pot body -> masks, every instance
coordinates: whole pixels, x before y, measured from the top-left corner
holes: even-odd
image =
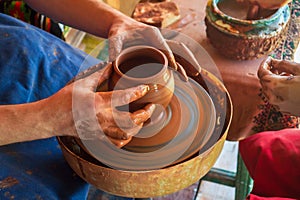
[[[232,6],[232,13],[234,13],[234,8],[238,13],[237,2],[231,0],[209,0],[206,7],[206,14],[205,19],[206,29],[206,33],[212,45],[222,54],[227,57],[232,59],[243,60],[254,59],[270,53],[278,46],[285,35],[290,19],[290,9],[288,5],[284,6],[268,16],[257,20],[249,20],[242,18],[236,18],[240,16],[229,15],[225,13],[225,9],[220,4],[228,1],[228,11]]]
[[[113,73],[111,78],[109,82],[109,90],[115,90],[124,89],[137,86],[143,84],[149,85],[149,90],[146,95],[130,104],[130,111],[140,109],[149,103],[159,104],[166,108],[170,102],[172,98],[174,90],[174,80],[173,73],[168,67],[168,61],[165,55],[160,51],[152,47],[148,46],[134,46],[126,49],[121,53],[113,63],[114,67]]]

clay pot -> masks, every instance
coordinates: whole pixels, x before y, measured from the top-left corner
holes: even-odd
[[[172,71],[168,67],[168,60],[166,56],[160,51],[152,47],[148,46],[134,46],[126,49],[119,55],[113,63],[114,68],[112,76],[109,83],[109,89],[112,90],[124,89],[136,86],[142,84],[146,84],[149,86],[150,90],[145,96],[134,102],[130,103],[129,111],[133,111],[139,109],[143,107],[149,103],[159,104],[166,108],[170,102],[172,98],[174,90],[174,79]]]
[[[254,59],[263,55],[267,55],[275,49],[283,38],[287,29],[290,18],[290,9],[288,5],[276,10],[272,13],[264,14],[260,19],[254,20],[248,20],[244,17],[247,15],[247,4],[240,4],[234,0],[209,0],[207,4],[205,20],[207,37],[208,37],[212,45],[223,55],[232,59],[243,60]]]

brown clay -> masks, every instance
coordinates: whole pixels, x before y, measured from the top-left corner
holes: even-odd
[[[152,47],[148,46],[134,46],[126,49],[122,52],[114,62],[114,70],[110,81],[109,82],[109,89],[114,90],[123,89],[136,86],[142,84],[148,84],[150,89],[146,95],[140,99],[130,104],[130,111],[135,111],[133,110],[139,109],[145,106],[146,104],[151,103],[163,105],[163,107],[167,107],[172,98],[174,90],[174,80],[172,72],[168,67],[168,61],[165,55],[160,51]]]

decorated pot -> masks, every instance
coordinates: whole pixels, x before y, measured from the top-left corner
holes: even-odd
[[[247,14],[249,6],[247,3],[240,3],[234,0],[209,0],[207,4],[205,20],[206,28],[206,33],[211,43],[218,51],[218,52],[231,59],[243,60],[254,59],[270,53],[278,46],[285,35],[290,19],[290,7],[287,5],[271,12],[262,13],[258,18],[253,20],[247,19]]]

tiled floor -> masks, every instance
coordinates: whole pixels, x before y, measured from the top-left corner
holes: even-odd
[[[197,196],[197,200],[234,200],[235,193],[235,189],[232,187],[227,186],[214,183],[205,181],[202,181],[201,185],[200,190]],[[238,147],[238,143],[236,142],[232,142],[226,141],[224,145],[224,147],[217,161],[214,166],[215,168],[219,168],[231,171],[236,172],[237,160]]]

